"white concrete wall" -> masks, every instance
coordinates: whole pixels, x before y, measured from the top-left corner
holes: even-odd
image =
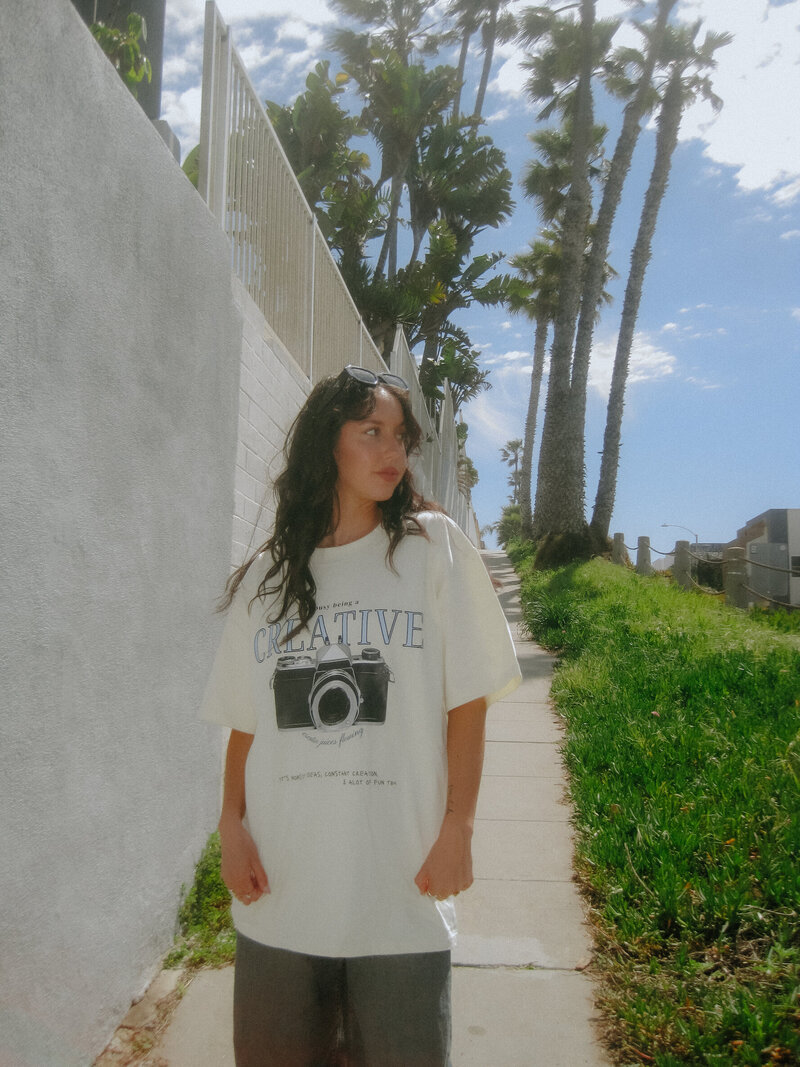
[[[222,622],[210,610],[230,566],[241,326],[231,287],[227,241],[142,112],[93,41],[68,0],[27,0],[4,5],[0,41],[0,470],[0,675],[0,1063],[37,1067],[88,1064],[155,969],[172,939],[181,883],[191,881],[194,862],[217,817],[220,739],[194,719]]]

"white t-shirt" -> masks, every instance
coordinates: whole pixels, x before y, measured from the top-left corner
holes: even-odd
[[[392,570],[386,563],[388,537],[381,526],[353,544],[315,550],[310,563],[317,590],[317,611],[305,629],[282,641],[295,626],[291,619],[269,624],[270,613],[258,599],[247,609],[267,566],[260,560],[253,564],[232,605],[204,698],[202,718],[255,735],[246,765],[246,822],[270,881],[271,892],[249,906],[233,901],[234,924],[242,934],[264,944],[314,955],[339,957],[436,951],[449,948],[455,923],[452,902],[439,903],[421,894],[413,880],[438,835],[446,804],[446,711],[483,696],[490,703],[516,688],[521,677],[508,627],[480,555],[456,525],[440,513],[424,513],[419,518],[429,537],[408,534],[396,549]]]

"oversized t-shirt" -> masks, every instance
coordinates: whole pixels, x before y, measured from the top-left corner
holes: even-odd
[[[251,567],[233,602],[204,698],[202,718],[254,735],[245,771],[246,821],[269,879],[271,892],[248,906],[233,902],[233,920],[240,933],[263,944],[315,955],[341,957],[447,950],[455,927],[452,901],[438,902],[420,893],[413,880],[437,837],[444,814],[447,782],[446,731],[448,710],[484,696],[490,704],[519,685],[520,673],[508,627],[481,557],[458,527],[443,514],[430,512],[419,517],[427,537],[408,534],[397,547],[392,566],[387,565],[388,538],[381,525],[354,543],[314,551],[310,565],[316,585],[316,613],[301,632],[292,618],[270,623],[270,604],[257,600],[248,608],[267,567],[260,557]]]

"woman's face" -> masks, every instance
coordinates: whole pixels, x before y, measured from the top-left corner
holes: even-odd
[[[340,509],[357,508],[389,499],[405,473],[407,464],[405,419],[399,400],[380,385],[376,390],[376,402],[373,410],[364,420],[349,420],[343,424],[333,453],[338,473],[336,486]]]

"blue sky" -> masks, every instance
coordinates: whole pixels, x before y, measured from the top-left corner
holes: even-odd
[[[719,50],[713,89],[725,102],[718,116],[702,103],[687,112],[657,230],[639,318],[626,403],[621,462],[612,531],[623,531],[627,545],[648,534],[654,547],[667,549],[686,532],[663,523],[689,528],[702,541],[729,541],[747,520],[770,508],[800,507],[800,122],[800,0],[680,0],[677,11],[682,22],[702,18],[705,28],[733,33],[733,43]],[[522,437],[532,358],[532,329],[526,321],[495,308],[466,311],[461,320],[491,372],[492,389],[463,409],[469,428],[468,450],[481,476],[472,497],[482,526],[496,520],[510,492],[499,449],[509,438]],[[325,37],[336,21],[322,0],[218,0],[218,6],[260,95],[288,104],[303,88],[305,75],[325,53]],[[641,139],[612,240],[610,259],[620,276],[595,334],[587,416],[587,510],[591,512],[596,486],[608,388],[630,251],[652,159],[652,128]],[[527,135],[537,129],[536,110],[526,99],[516,46],[499,47],[485,108],[486,130],[507,154],[517,206],[510,222],[488,236],[485,247],[514,254],[535,237],[539,221],[518,184],[531,153]],[[167,0],[163,111],[187,151],[198,141],[204,0]],[[621,0],[598,0],[598,13],[603,17],[627,10]],[[614,112],[602,116],[614,130]]]

